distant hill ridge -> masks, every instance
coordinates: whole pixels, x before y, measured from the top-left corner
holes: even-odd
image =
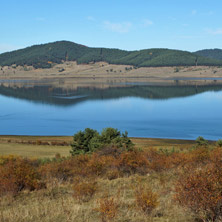
[[[220,49],[204,49],[206,50],[201,50],[194,53],[196,54],[200,56],[201,56],[213,59],[222,60],[222,50]]]
[[[50,68],[54,63],[59,64],[65,61],[75,61],[79,64],[103,61],[112,64],[132,65],[136,67],[152,67],[175,66],[192,66],[197,65],[218,66],[222,65],[222,57],[218,56],[209,56],[209,53],[204,53],[200,51],[193,53],[185,51],[165,49],[148,49],[136,51],[128,51],[116,49],[102,48],[93,48],[67,41],[58,41],[56,42],[31,46],[26,48],[0,54],[0,66],[9,66],[14,64],[23,66],[28,65],[32,66],[35,68]]]

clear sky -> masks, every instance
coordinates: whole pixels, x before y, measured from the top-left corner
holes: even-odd
[[[167,48],[194,51],[207,48],[222,48],[222,0],[93,0],[7,0],[0,0],[0,6],[1,10],[0,15],[0,53],[32,45],[62,40],[67,40],[93,47],[102,47],[117,48],[129,50],[136,50],[150,48]]]

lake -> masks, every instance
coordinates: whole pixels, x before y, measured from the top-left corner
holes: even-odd
[[[188,139],[195,139],[199,136],[212,140],[217,140],[222,138],[222,86],[215,85],[201,86],[154,86],[138,84],[133,84],[103,87],[103,86],[66,87],[47,84],[30,84],[29,82],[21,84],[0,84],[0,135],[72,135],[78,131],[83,130],[87,127],[100,130],[106,127],[112,127],[117,128],[123,132],[126,130],[131,137],[169,138]]]

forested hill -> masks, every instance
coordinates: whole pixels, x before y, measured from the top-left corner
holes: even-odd
[[[184,51],[165,49],[149,49],[137,51],[126,51],[117,49],[99,48],[93,48],[67,41],[57,41],[59,42],[47,43],[49,44],[36,45],[22,49],[6,53],[0,54],[0,66],[9,66],[13,64],[20,65],[31,65],[36,68],[49,68],[55,63],[59,64],[65,61],[77,61],[78,64],[85,63],[89,63],[94,62],[103,61],[107,62],[111,64],[117,64],[132,65],[138,67],[149,67],[172,66],[177,66],[210,65],[222,65],[222,61],[210,58],[203,57],[196,54]]]
[[[201,50],[194,53],[197,54],[197,55],[213,59],[222,60],[222,50],[220,49],[208,49],[204,50]]]

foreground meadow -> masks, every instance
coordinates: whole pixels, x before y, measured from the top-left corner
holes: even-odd
[[[131,139],[135,146],[128,150],[113,144],[109,145],[89,154],[64,155],[57,154],[53,156],[41,153],[34,158],[28,155],[17,156],[7,155],[2,155],[0,159],[0,221],[4,222],[19,221],[65,221],[90,222],[99,221],[106,222],[117,221],[133,222],[154,221],[158,222],[171,221],[191,221],[220,221],[222,201],[222,152],[221,143],[210,143],[200,138],[196,143],[188,141],[147,139]],[[17,145],[23,145],[28,149],[51,149],[55,147],[70,151],[71,147],[60,142],[72,143],[72,138],[57,138],[57,143],[52,143],[56,138],[22,138],[23,144],[19,143],[19,138],[14,138],[1,137],[1,144],[14,146],[15,154]],[[38,140],[38,144],[31,142]],[[28,140],[32,144],[26,144]]]

